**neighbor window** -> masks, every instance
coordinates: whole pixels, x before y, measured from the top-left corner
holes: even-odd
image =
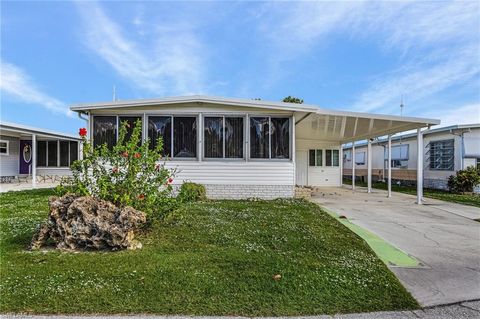
[[[480,158],[477,158],[476,161],[476,165],[477,169],[480,169]]]
[[[117,137],[117,116],[94,116],[93,121],[93,141],[94,147],[100,146],[106,144],[109,149],[112,149],[116,143]]]
[[[251,117],[250,120],[250,158],[257,158],[288,159],[290,156],[290,129],[289,118]]]
[[[325,150],[325,166],[339,166],[339,150]]]
[[[55,140],[51,141],[37,141],[37,167],[69,167],[74,161],[78,159],[78,141],[60,141]]]
[[[319,149],[315,150],[309,150],[309,166],[323,166],[323,150]]]
[[[204,158],[243,158],[243,134],[244,130],[243,123],[243,118],[239,117],[227,117],[219,116],[215,117],[204,117]]]
[[[428,148],[428,154],[429,168],[432,170],[445,170],[452,171],[454,168],[454,139],[448,139],[450,140],[433,141],[429,143]]]
[[[9,155],[9,141],[5,140],[0,140],[0,154],[3,155]]]
[[[398,145],[392,146],[391,153],[391,166],[394,168],[404,168],[408,167],[409,151],[409,145],[407,144],[401,144],[403,145]],[[388,149],[386,146],[384,154],[385,161],[389,162],[388,161]]]
[[[359,152],[355,154],[355,164],[360,165],[364,165],[365,163],[365,152]]]

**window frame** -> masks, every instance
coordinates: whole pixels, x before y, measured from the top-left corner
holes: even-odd
[[[358,151],[360,152],[355,152],[355,163],[352,164],[356,165],[365,165],[367,161],[366,156],[366,151]],[[359,156],[358,156],[359,154],[363,154],[362,157],[363,157],[363,161],[359,162],[358,159],[359,161]]]
[[[0,140],[0,143],[6,143],[6,152],[4,153],[0,153],[1,156],[8,156],[10,155],[9,151],[10,147],[9,148],[10,144],[10,141],[8,140],[2,140],[4,139]],[[3,148],[2,146],[1,148]]]
[[[148,125],[149,119],[151,117],[171,117],[171,140],[170,138],[171,152],[172,154],[168,158],[172,160],[191,161],[198,161],[199,157],[199,134],[198,134],[200,118],[200,113],[174,113],[176,114],[168,113],[145,113],[145,120],[143,126],[145,129],[145,125]],[[174,119],[176,117],[191,117],[196,119],[197,126],[196,130],[197,130],[195,145],[196,143],[196,152],[195,157],[174,157],[174,142],[173,144],[174,137],[174,124],[175,126]],[[144,139],[149,138],[148,133],[148,128]],[[203,122],[202,124],[202,131],[203,129]],[[203,139],[202,142],[203,145]]]
[[[340,151],[339,149],[331,148],[327,148],[325,149],[324,150],[325,157],[324,160],[325,162],[324,167],[340,167],[340,161],[343,159],[340,159]],[[334,165],[334,153],[337,152],[338,154],[338,165]],[[330,151],[330,161],[331,165],[327,165],[327,151]]]
[[[321,148],[317,148],[319,149],[309,149],[308,152],[308,159],[309,157],[308,166],[311,167],[325,167],[325,158],[326,154],[325,149]],[[315,161],[314,165],[310,165],[310,152],[313,151],[314,151],[314,155]],[[318,151],[322,152],[321,153],[321,161],[322,161],[321,165],[318,165]]]
[[[46,138],[48,139],[43,139],[37,140],[37,144],[35,147],[35,155],[37,164],[36,168],[49,169],[63,169],[68,168],[72,165],[71,156],[71,145],[73,141],[77,143],[76,151],[77,155],[77,161],[79,158],[79,149],[80,141],[76,140],[64,139],[50,139]],[[48,153],[48,142],[56,142],[57,150],[57,156],[56,162],[58,163],[54,166],[49,166],[48,163],[49,156]],[[63,141],[68,142],[68,161],[69,165],[65,166],[60,165],[60,142]],[[43,166],[38,165],[38,142],[45,142],[46,147],[45,148],[45,164],[47,164]]]
[[[247,118],[248,122],[245,126],[248,133],[248,160],[251,161],[292,161],[292,153],[294,150],[292,149],[293,139],[293,128],[292,117],[291,115],[273,114],[267,114],[259,113],[261,114],[253,113],[249,113]],[[250,122],[251,118],[268,118],[269,128],[269,158],[251,158],[251,145],[252,144],[250,132]],[[271,137],[272,133],[271,124],[271,118],[284,118],[288,119],[289,123],[289,154],[288,158],[272,158],[272,141]]]
[[[451,138],[449,139],[445,139],[430,141],[428,145],[428,151],[427,151],[429,155],[428,158],[428,169],[432,171],[450,171],[450,172],[455,170],[455,139]],[[452,143],[452,159],[451,157],[452,164],[451,168],[442,168],[432,167],[432,143],[444,143],[447,142]],[[445,156],[442,153],[441,157]]]
[[[246,126],[247,118],[246,114],[242,114],[234,113],[230,114],[226,113],[202,113],[201,125],[201,129],[202,135],[201,134],[202,148],[202,160],[207,161],[245,161],[247,156],[246,143],[247,139],[246,132]],[[222,117],[223,133],[223,157],[213,158],[215,157],[206,157],[205,154],[205,118],[210,117]],[[225,157],[226,146],[225,131],[225,125],[226,123],[225,118],[243,118],[243,126],[242,130],[243,134],[242,139],[242,157],[234,158],[229,158]]]
[[[90,142],[94,143],[94,136],[93,127],[95,117],[109,116],[116,117],[117,130],[116,131],[116,142],[118,141],[118,137],[120,126],[119,117],[139,117],[142,121],[142,144],[148,137],[148,125],[150,117],[170,117],[172,122],[170,146],[172,154],[168,159],[182,161],[240,161],[251,162],[260,161],[277,161],[284,162],[293,160],[294,128],[293,118],[292,114],[259,113],[237,112],[201,112],[181,112],[175,113],[160,110],[141,113],[124,113],[114,114],[110,113],[100,114],[91,114],[90,117]],[[204,117],[222,117],[225,126],[225,118],[232,117],[243,118],[243,136],[242,143],[243,147],[242,158],[225,158],[225,137],[223,143],[224,145],[223,158],[211,158],[205,157],[204,150],[205,144],[204,133]],[[173,155],[174,151],[173,139],[174,139],[174,117],[192,117],[196,119],[197,126],[196,149],[196,156],[191,158],[187,157],[176,157]],[[251,145],[250,126],[250,119],[253,117],[264,117],[268,118],[269,124],[269,158],[252,158],[250,150]],[[289,154],[288,158],[272,158],[271,118],[283,118],[288,119],[289,139]]]
[[[122,114],[112,115],[110,116],[115,116],[117,117],[116,121],[117,125],[116,134],[116,144],[118,141],[119,134],[121,123],[120,117],[139,117],[141,121],[141,133],[140,138],[142,146],[143,144],[145,139],[144,138],[145,122],[144,124],[145,119],[144,118],[144,114],[136,114],[138,113],[132,114],[127,114]],[[95,115],[98,116],[104,116],[102,115]],[[109,115],[104,115],[107,116]]]

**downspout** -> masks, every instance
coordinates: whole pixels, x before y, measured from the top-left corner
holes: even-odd
[[[89,121],[89,117],[87,112],[81,112],[81,111],[77,113],[78,117],[86,122],[87,134],[87,140],[90,140],[90,130]],[[87,117],[86,118],[82,117],[82,113],[83,114],[87,115]]]

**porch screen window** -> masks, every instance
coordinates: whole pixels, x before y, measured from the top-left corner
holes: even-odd
[[[290,141],[290,129],[289,118],[252,117],[250,120],[250,157],[255,158],[288,159],[290,155],[289,145]]]
[[[173,141],[174,157],[187,158],[195,158],[197,153],[197,117],[173,117],[174,124],[173,131]]]
[[[272,146],[271,157],[279,159],[289,159],[289,118],[271,118],[271,138]]]
[[[325,154],[326,158],[325,157],[326,166],[335,166],[333,167],[339,166],[339,150],[325,150]]]
[[[37,166],[44,167],[46,166],[47,162],[46,160],[47,156],[47,142],[45,141],[38,141],[37,144]]]
[[[225,158],[243,158],[244,154],[243,148],[244,142],[244,119],[241,117],[225,117]]]
[[[69,160],[69,165],[72,165],[74,161],[78,160],[78,142],[74,141],[70,141],[69,146],[69,151],[70,155]]]
[[[239,117],[205,117],[204,122],[204,158],[243,158],[243,137],[244,133],[243,118]]]
[[[69,166],[69,154],[70,156],[69,147],[69,141],[60,141],[60,166]]]
[[[47,166],[49,167],[56,166],[54,167],[58,166],[58,161],[57,157],[58,151],[57,141],[48,141],[47,144]]]
[[[150,149],[155,149],[157,146],[159,138],[161,138],[163,143],[163,156],[172,156],[171,148],[172,150],[172,120],[171,116],[151,116],[148,120],[148,136],[150,140]]]
[[[428,149],[427,155],[428,153],[429,168],[432,170],[445,170],[452,171],[454,168],[454,142],[453,138],[448,140],[432,141],[427,145]]]
[[[95,116],[93,120],[93,139],[94,147],[97,147],[106,144],[109,149],[112,149],[116,143],[117,133],[117,120],[116,116]]]
[[[142,125],[141,122],[141,117],[137,116],[120,116],[118,126],[119,124],[119,129],[126,121],[127,125],[127,131],[125,137],[125,141],[129,141],[130,140],[137,121],[140,121],[140,125]],[[140,140],[139,144],[141,144],[142,135],[140,135]]]
[[[250,158],[269,158],[270,139],[269,126],[269,117],[252,117],[250,120]]]
[[[78,141],[60,141],[55,140],[51,141],[37,141],[37,167],[69,167],[74,161],[78,159]]]
[[[205,158],[224,158],[224,121],[223,117],[205,117],[204,122],[204,154]]]
[[[323,150],[319,149],[315,150],[309,150],[309,166],[323,166]]]

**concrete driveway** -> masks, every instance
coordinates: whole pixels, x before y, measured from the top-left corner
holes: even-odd
[[[436,200],[426,199],[424,205],[416,205],[414,196],[394,192],[392,198],[386,198],[386,191],[376,190],[368,195],[365,189],[359,188],[354,192],[348,188],[325,188],[315,193],[311,200],[328,209],[346,217],[354,223],[376,234],[393,245],[418,259],[422,266],[411,268],[391,267],[391,269],[422,306],[431,306],[480,299],[480,222],[472,220],[480,217],[480,209]]]

